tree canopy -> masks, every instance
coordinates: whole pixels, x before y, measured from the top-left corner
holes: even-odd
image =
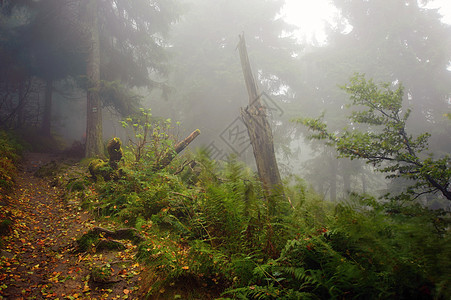
[[[355,75],[351,80],[349,85],[341,87],[350,95],[351,104],[357,108],[349,117],[349,127],[338,133],[327,131],[327,125],[320,119],[304,119],[300,121],[315,133],[310,138],[324,139],[331,145],[335,146],[340,156],[355,159],[362,159],[371,164],[380,172],[388,173],[388,178],[401,177],[413,180],[415,183],[406,190],[408,194],[420,195],[424,193],[439,192],[449,200],[451,200],[451,193],[449,189],[451,182],[451,159],[448,154],[441,158],[435,159],[430,155],[426,156],[422,153],[427,149],[429,133],[414,136],[408,133],[406,123],[411,111],[403,111],[402,104],[404,93],[404,87],[400,84],[395,89],[392,83],[376,84],[371,80],[366,80],[363,75]]]
[[[345,110],[348,95],[336,85],[342,85],[356,72],[362,73],[378,82],[404,83],[404,112],[408,107],[413,108],[407,125],[411,134],[431,133],[429,146],[431,151],[440,155],[451,152],[449,137],[451,133],[451,124],[444,114],[450,111],[449,96],[451,92],[451,73],[449,69],[451,37],[450,26],[440,21],[438,10],[425,8],[424,2],[402,0],[390,1],[351,1],[332,1],[339,12],[336,19],[326,24],[326,42],[321,45],[306,46],[304,51],[298,57],[298,72],[294,73],[288,84],[292,92],[287,111],[291,118],[296,118],[300,114],[305,117],[317,115],[322,112],[327,112],[324,118],[331,131],[338,130],[347,125]],[[343,195],[345,179],[343,165],[351,163],[345,159],[340,160],[341,167],[336,168],[331,149],[327,150],[331,158],[327,160],[324,148],[315,144],[318,141],[308,141],[314,152],[303,170],[309,178],[319,178],[311,182],[316,186],[331,190],[337,180],[338,184],[338,196]],[[368,190],[376,193],[384,183],[382,179],[368,181],[364,184],[360,182],[361,176],[352,176],[352,188],[359,191]],[[360,169],[356,174],[364,172],[371,173],[369,166]],[[299,127],[297,133],[306,136],[305,128]],[[336,169],[336,175],[332,175]]]

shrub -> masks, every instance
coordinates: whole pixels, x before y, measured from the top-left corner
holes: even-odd
[[[276,201],[276,213],[270,215],[259,181],[254,173],[233,156],[226,162],[211,161],[203,152],[177,159],[167,170],[152,172],[144,166],[153,166],[154,160],[143,157],[138,164],[131,162],[126,150],[123,176],[114,181],[98,181],[87,198],[92,200],[90,204],[100,216],[112,216],[125,224],[142,229],[149,239],[139,246],[137,258],[149,266],[149,275],[144,289],[149,297],[183,282],[213,290],[224,289],[224,295],[238,299],[321,299],[336,298],[377,299],[382,298],[417,299],[446,298],[450,295],[449,264],[450,243],[445,216],[414,205],[404,207],[391,203],[384,205],[369,196],[352,195],[347,203],[333,204],[325,202],[299,178],[291,177],[286,180],[285,192],[286,198]],[[174,168],[177,163],[183,167]]]
[[[14,179],[13,178],[16,171],[16,166],[19,161],[21,153],[24,149],[23,144],[13,135],[4,131],[0,131],[0,194],[4,196],[11,191],[14,183]]]

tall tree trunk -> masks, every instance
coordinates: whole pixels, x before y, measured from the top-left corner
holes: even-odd
[[[330,158],[330,162],[331,172],[329,179],[330,185],[330,200],[335,202],[337,199],[337,177],[338,161],[335,157],[331,156]]]
[[[365,194],[366,194],[367,190],[367,185],[365,175],[363,172],[363,169],[362,172],[361,178],[362,182],[362,193]]]
[[[238,45],[243,73],[249,97],[249,104],[245,109],[241,109],[241,116],[247,128],[256,162],[258,173],[267,197],[271,214],[275,208],[275,198],[279,196],[284,196],[283,187],[275,155],[272,132],[270,125],[266,118],[266,108],[261,104],[259,92],[253,76],[248,57],[244,35],[240,35],[240,40]]]
[[[351,178],[349,172],[349,168],[343,168],[343,173],[342,173],[344,189],[344,198],[346,198],[350,195],[351,191]]]
[[[99,94],[100,86],[100,48],[99,39],[98,16],[97,14],[98,6],[97,0],[88,0],[87,8],[86,12],[87,16],[87,23],[89,32],[90,46],[87,62],[87,76],[88,80],[87,101],[87,116],[86,139],[86,157],[103,156],[102,130],[102,114],[101,103]]]
[[[22,128],[24,124],[24,100],[23,102],[24,96],[24,83],[22,80],[19,84],[18,91],[18,97],[17,116],[17,122],[16,127],[18,128]]]
[[[41,133],[45,136],[50,136],[51,134],[51,110],[52,106],[53,84],[53,79],[47,79],[46,82],[45,95],[44,110],[41,128]]]

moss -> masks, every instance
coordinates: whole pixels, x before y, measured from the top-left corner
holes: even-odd
[[[108,163],[100,159],[93,159],[89,164],[88,169],[94,180],[99,180],[97,179],[102,178],[106,181],[110,180],[113,176],[114,171],[113,170]]]
[[[20,154],[24,149],[23,142],[10,132],[7,132],[0,130],[0,202],[2,199],[1,195],[5,195],[11,192],[14,185],[14,177],[16,173],[16,166],[20,159]]]
[[[67,184],[67,189],[71,192],[79,191],[83,191],[87,189],[87,186],[90,184],[83,178],[79,178]]]
[[[5,219],[0,221],[0,236],[4,236],[8,235],[11,231],[12,221],[8,219]]]
[[[130,240],[136,244],[137,244],[145,239],[137,233],[136,229],[128,228],[118,229],[115,231],[110,231],[110,230],[98,227],[94,227],[96,228],[92,229],[77,240],[79,252],[94,251],[110,251],[108,250],[117,251],[124,250],[126,247],[122,243],[116,240]]]
[[[78,247],[78,251],[81,252],[86,252],[92,249],[97,243],[99,239],[99,235],[97,233],[89,232],[85,234],[77,240]]]
[[[110,264],[106,264],[98,267],[94,267],[91,272],[91,277],[94,282],[101,283],[108,283],[112,275],[112,270]]]
[[[96,245],[96,252],[109,251],[121,251],[126,249],[126,247],[121,242],[114,240],[104,239],[100,239]]]
[[[121,146],[121,141],[119,138],[115,137],[109,141],[107,147],[109,158],[109,163],[111,167],[115,170],[119,169],[118,168],[118,162],[122,159],[123,153]]]

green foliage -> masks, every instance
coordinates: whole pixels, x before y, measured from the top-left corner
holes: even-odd
[[[0,236],[2,236],[9,235],[9,234],[11,231],[12,224],[12,220],[9,219],[2,215],[2,219],[0,219]]]
[[[16,171],[16,166],[20,158],[20,155],[24,148],[23,143],[18,140],[18,138],[11,134],[4,131],[0,131],[0,193],[3,197],[7,193],[11,192],[14,182],[13,178]]]
[[[91,271],[91,277],[94,282],[103,283],[107,283],[110,279],[112,275],[112,269],[110,264],[105,264],[105,265],[93,267],[93,269]]]
[[[122,127],[131,129],[133,138],[129,140],[128,148],[134,156],[136,163],[144,163],[148,166],[158,166],[167,155],[169,153],[173,150],[173,145],[176,137],[173,133],[173,128],[171,119],[162,120],[153,118],[150,109],[144,109],[140,108],[140,114],[135,117],[129,117],[122,121]]]
[[[142,97],[134,93],[127,87],[117,81],[109,81],[101,80],[99,94],[102,99],[104,106],[113,107],[120,115],[124,116],[129,115],[134,113],[138,110],[137,107],[142,99]]]
[[[96,181],[100,179],[103,180],[110,180],[113,176],[114,171],[111,167],[109,163],[104,161],[100,159],[95,159],[91,161],[90,162],[88,168],[89,171],[92,176]]]
[[[327,221],[327,217],[333,210],[333,205],[330,203],[323,200],[322,197],[309,188],[304,180],[296,176],[290,176],[285,181],[285,192],[288,199],[294,209],[292,219],[296,220],[296,229],[303,228],[306,230],[301,233],[309,233],[310,228],[320,228],[324,227]]]
[[[158,280],[151,283],[148,296],[149,296],[163,288],[167,287],[172,283],[183,277],[191,277],[193,274],[190,268],[186,249],[176,242],[176,238],[164,233],[157,232],[151,239],[143,243],[139,247],[137,257],[140,261],[147,263],[152,268],[154,273],[158,274]]]
[[[78,249],[79,252],[86,252],[90,250],[95,247],[96,244],[99,240],[99,236],[98,234],[91,231],[92,232],[89,232],[80,237],[77,241]]]
[[[270,215],[256,174],[233,156],[226,162],[211,161],[203,151],[176,159],[169,168],[151,173],[143,167],[154,159],[145,155],[138,164],[125,151],[124,175],[116,181],[97,181],[93,190],[86,190],[86,201],[97,216],[111,218],[124,224],[138,228],[147,240],[138,246],[137,258],[148,266],[150,276],[144,280],[149,298],[187,281],[191,285],[224,292],[223,296],[238,299],[296,299],[361,298],[370,299],[391,298],[408,299],[419,295],[423,298],[445,298],[450,295],[448,273],[450,267],[447,257],[449,242],[447,215],[426,210],[418,206],[400,206],[395,203],[381,204],[369,196],[352,195],[348,203],[337,205],[326,203],[308,187],[302,179],[293,176],[286,179],[285,193],[289,202],[276,202],[276,214]],[[86,244],[97,243],[87,238]]]
[[[385,213],[381,206],[373,198],[356,197],[350,204],[338,205],[335,214],[329,219],[327,227],[288,241],[279,258],[256,266],[253,273],[254,277],[246,286],[229,289],[226,294],[239,299],[293,299],[294,292],[303,293],[303,297],[326,299],[334,298],[373,299],[390,298],[403,299],[420,298],[424,299],[445,297],[450,292],[446,287],[449,283],[449,263],[445,257],[449,250],[449,237],[437,231],[430,219],[433,214],[420,207],[412,207],[408,215],[403,214],[394,217]]]
[[[69,192],[71,192],[84,191],[87,187],[89,184],[88,180],[85,178],[76,178],[67,183],[66,188]]]
[[[25,143],[16,135],[12,133],[1,130],[0,131],[0,153],[2,157],[6,157],[10,159],[15,163],[17,163],[23,150],[25,150]]]
[[[395,89],[388,83],[377,85],[371,80],[367,81],[363,75],[357,74],[351,80],[350,85],[342,87],[350,96],[351,104],[360,109],[353,112],[349,118],[351,128],[344,129],[342,133],[331,133],[327,130],[327,126],[321,119],[306,119],[298,120],[314,132],[310,138],[326,140],[328,144],[334,146],[341,157],[347,157],[351,159],[362,159],[374,166],[376,170],[387,174],[388,178],[402,177],[416,182],[406,190],[406,195],[412,195],[440,192],[449,200],[451,200],[451,194],[448,190],[451,178],[450,159],[449,155],[436,159],[431,156],[425,158],[423,152],[427,150],[429,133],[425,133],[415,137],[409,134],[406,129],[406,122],[410,114],[410,110],[403,111],[402,105],[403,95],[403,88],[401,84]]]

